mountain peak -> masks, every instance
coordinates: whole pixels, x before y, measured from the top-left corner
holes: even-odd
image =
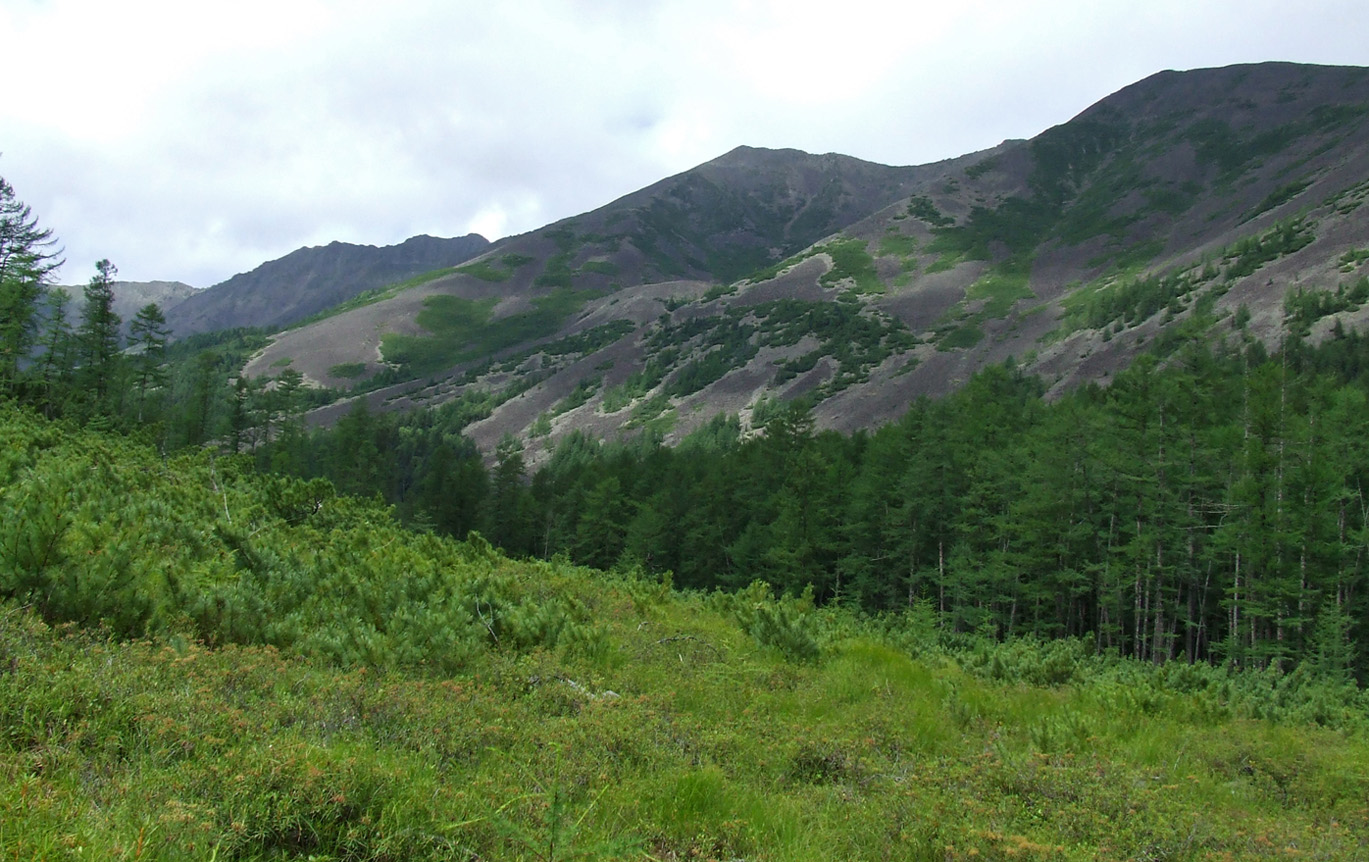
[[[630,435],[645,427],[674,440],[720,413],[739,415],[744,427],[777,401],[806,397],[819,426],[844,430],[873,427],[900,416],[916,397],[950,392],[985,366],[1011,358],[1055,392],[1090,380],[1105,383],[1141,353],[1171,351],[1186,341],[1248,339],[1276,346],[1289,330],[1284,298],[1296,291],[1330,291],[1299,325],[1315,333],[1369,323],[1369,312],[1336,293],[1338,285],[1369,273],[1369,70],[1262,63],[1221,69],[1158,73],[1106,98],[1039,136],[929,165],[892,168],[843,155],[743,146],[579,216],[497,243],[499,252],[414,290],[285,334],[249,365],[248,374],[264,374],[287,358],[310,379],[339,387],[358,380],[376,409],[402,409],[470,394],[498,405],[469,432],[488,451],[505,434],[558,437],[577,430],[598,436]],[[336,378],[335,368],[364,369],[358,377]]]

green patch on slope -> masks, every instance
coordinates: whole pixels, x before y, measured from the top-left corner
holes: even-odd
[[[328,374],[333,377],[348,379],[356,379],[361,377],[366,371],[366,367],[364,363],[356,362],[332,365],[328,370]]]
[[[857,300],[833,302],[782,299],[749,306],[728,308],[725,313],[673,323],[658,322],[644,342],[649,359],[646,368],[655,370],[652,379],[641,379],[629,390],[611,391],[605,400],[606,413],[622,408],[631,398],[639,397],[665,379],[664,395],[680,397],[697,392],[750,362],[761,348],[791,348],[807,337],[815,340],[817,346],[802,355],[780,363],[773,382],[779,385],[816,366],[819,359],[830,356],[836,367],[835,375],[822,386],[829,395],[868,378],[870,371],[891,356],[908,352],[917,342],[901,321],[865,307]]]
[[[289,326],[286,330],[295,330],[316,322],[327,319],[352,310],[374,304],[393,297],[409,289],[423,285],[458,271],[458,267],[448,267],[421,274],[397,283],[361,292],[350,299],[301,320]]]
[[[915,237],[899,234],[888,234],[880,238],[879,255],[906,258],[917,253],[918,249],[918,242]]]
[[[569,317],[580,309],[596,292],[559,289],[532,299],[533,309],[494,319],[489,318],[497,299],[472,300],[446,295],[430,296],[416,319],[417,323],[432,334],[428,337],[387,333],[382,338],[382,352],[387,362],[398,365],[401,373],[410,377],[422,376],[470,360],[492,355],[524,343],[548,337],[556,332]]]
[[[819,283],[826,287],[834,287],[849,279],[852,284],[851,289],[859,294],[883,292],[884,288],[875,271],[873,258],[868,254],[866,241],[858,239],[841,239],[826,244],[820,248],[829,255],[832,261],[832,268],[819,279]]]
[[[966,296],[967,301],[982,301],[984,305],[978,315],[984,319],[1005,317],[1019,300],[1030,298],[1034,295],[1028,287],[1029,271],[1000,268],[990,272],[969,287]]]
[[[936,346],[942,350],[960,349],[975,346],[983,337],[981,325],[989,320],[1006,318],[1020,301],[1034,297],[1029,285],[1031,266],[1031,258],[1014,257],[990,269],[967,289],[965,298],[944,315],[937,329]],[[976,309],[971,312],[970,307],[976,305]]]

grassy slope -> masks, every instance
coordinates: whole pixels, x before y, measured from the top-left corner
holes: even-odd
[[[1164,669],[1092,658],[1080,644],[945,642],[927,612],[879,622],[772,598],[759,587],[735,596],[674,593],[664,585],[560,564],[504,561],[484,548],[403,534],[378,507],[318,495],[316,487],[250,476],[198,456],[165,464],[153,450],[4,413],[0,495],[11,517],[0,534],[0,700],[0,858],[215,859],[911,859],[1364,858],[1369,837],[1369,758],[1362,695],[1299,683],[1299,675],[1230,674],[1173,665]],[[46,523],[41,501],[56,491],[69,509],[43,568],[35,568],[30,539]],[[56,624],[61,601],[149,637],[120,639],[91,621],[83,628]],[[251,598],[281,609],[265,625],[224,612]],[[145,614],[130,617],[82,583],[147,601]],[[794,662],[769,642],[799,656],[818,644],[818,658]]]
[[[985,681],[943,657],[922,658],[869,637],[841,638],[818,665],[791,666],[755,646],[696,596],[635,606],[626,584],[604,587],[593,573],[530,568],[529,574],[594,594],[598,611],[613,619],[610,651],[599,661],[567,659],[550,652],[489,655],[455,678],[315,666],[260,646],[211,649],[180,641],[115,643],[80,633],[58,634],[11,606],[0,612],[4,742],[0,755],[0,850],[6,858],[238,858],[657,858],[781,859],[986,858],[1089,859],[1188,858],[1362,858],[1366,836],[1364,739],[1355,733],[1232,718],[1186,697],[1132,693],[1119,685],[1093,684],[1053,689]]]

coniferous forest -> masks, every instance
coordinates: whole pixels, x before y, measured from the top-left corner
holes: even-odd
[[[1352,332],[1314,349],[1294,340],[1273,357],[1234,333],[1230,344],[1190,347],[1161,362],[1148,355],[1104,389],[1089,386],[1047,403],[1039,382],[1003,365],[985,370],[950,398],[919,402],[899,423],[852,436],[815,432],[802,402],[770,405],[762,433],[742,440],[736,420],[719,419],[671,449],[647,437],[621,445],[570,436],[529,476],[522,447],[507,439],[489,469],[455,431],[468,413],[442,409],[399,419],[355,410],[334,428],[258,449],[257,460],[361,494],[380,489],[407,522],[459,537],[474,529],[511,555],[550,559],[560,554],[585,566],[672,574],[676,586],[734,590],[760,579],[793,596],[811,587],[817,601],[875,614],[926,604],[949,632],[1087,638],[1097,651],[1147,660],[1289,668],[1303,661],[1363,679],[1367,518],[1365,341]]]
[[[1294,335],[1270,354],[1234,320],[1223,341],[1158,348],[1112,379],[1052,397],[1011,362],[986,368],[949,397],[918,401],[899,422],[853,436],[818,430],[803,400],[757,404],[751,434],[724,415],[670,448],[649,431],[621,443],[570,435],[548,449],[506,438],[487,460],[461,432],[491,409],[477,397],[399,415],[355,407],[330,428],[309,428],[303,412],[338,395],[308,387],[289,369],[266,381],[237,374],[262,333],[227,331],[169,344],[163,315],[150,304],[126,328],[110,308],[114,266],[102,260],[80,302],[43,284],[57,261],[52,235],[0,180],[0,512],[0,857],[27,859],[1083,859],[1364,858],[1369,852],[1366,550],[1369,546],[1369,342],[1350,330],[1313,346]]]

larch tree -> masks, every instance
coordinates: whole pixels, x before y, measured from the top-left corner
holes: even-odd
[[[18,200],[11,185],[0,176],[0,391],[14,391],[18,383],[20,368],[33,347],[37,317],[37,308],[43,285],[51,272],[61,264],[59,253],[53,250],[55,242],[50,230],[40,227],[29,206]]]
[[[85,304],[77,337],[82,382],[86,397],[96,405],[96,413],[106,409],[119,358],[121,318],[113,309],[114,296],[113,281],[118,269],[106,259],[96,263],[97,272],[84,289]]]
[[[130,339],[136,352],[134,361],[137,395],[137,420],[140,424],[144,421],[149,394],[163,389],[167,382],[164,365],[165,351],[169,333],[164,314],[156,303],[149,303],[138,310],[130,328]]]

